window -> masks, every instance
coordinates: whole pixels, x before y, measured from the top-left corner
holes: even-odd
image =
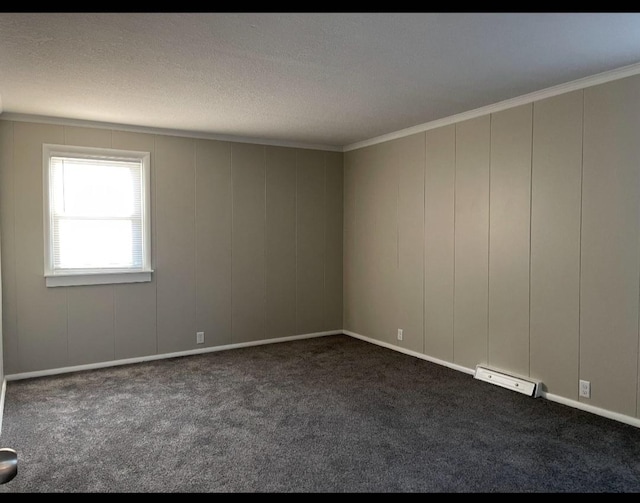
[[[45,279],[47,287],[117,283],[151,281],[150,246],[149,175],[150,154],[146,152],[78,147],[44,144],[43,148],[44,180]]]

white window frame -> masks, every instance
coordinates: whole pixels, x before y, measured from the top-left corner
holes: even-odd
[[[150,282],[153,271],[151,267],[150,180],[150,153],[142,151],[86,147],[51,144],[43,144],[43,198],[44,220],[44,276],[47,287],[145,282]],[[55,270],[53,266],[53,243],[51,231],[52,226],[50,172],[50,158],[54,156],[78,156],[90,158],[109,159],[140,160],[142,168],[142,192],[141,196],[142,212],[142,253],[143,263],[141,268],[107,270],[103,269],[61,269]]]

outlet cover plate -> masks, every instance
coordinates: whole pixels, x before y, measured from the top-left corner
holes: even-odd
[[[589,398],[590,398],[590,381],[583,380],[579,380],[579,393],[580,397]]]

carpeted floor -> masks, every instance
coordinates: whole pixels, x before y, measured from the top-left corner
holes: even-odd
[[[0,493],[125,492],[307,493],[580,492],[617,493],[640,492],[640,429],[540,398],[536,399],[478,381],[469,375],[346,336],[338,335],[210,353],[35,379],[8,382],[0,447],[14,448],[19,454],[18,476],[0,487]]]

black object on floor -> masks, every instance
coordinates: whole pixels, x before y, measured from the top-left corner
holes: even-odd
[[[4,484],[12,480],[17,474],[18,456],[15,450],[7,448],[2,448],[0,451],[0,484]]]

